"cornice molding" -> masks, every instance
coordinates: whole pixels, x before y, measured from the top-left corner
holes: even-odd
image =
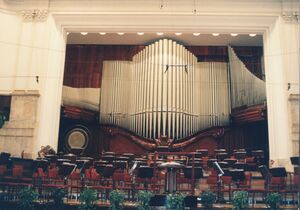
[[[52,15],[59,26],[71,32],[77,32],[83,29],[91,31],[94,30],[105,29],[112,32],[120,30],[121,27],[124,32],[135,31],[139,29],[145,32],[150,32],[162,29],[167,32],[171,32],[177,29],[181,29],[182,32],[192,32],[195,30],[201,30],[209,32],[217,28],[219,32],[231,32],[234,28],[236,32],[253,32],[262,33],[271,25],[272,25],[279,15],[264,15],[230,14],[225,15],[223,14],[208,14],[204,15],[180,14],[155,14],[157,15],[149,14],[128,14],[88,13],[52,13]]]

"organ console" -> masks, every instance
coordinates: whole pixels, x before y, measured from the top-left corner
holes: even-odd
[[[132,61],[104,61],[103,66],[100,105],[100,124],[116,125],[129,130],[145,138],[153,140],[165,136],[173,140],[183,139],[209,127],[224,126],[229,125],[229,116],[233,107],[261,103],[265,98],[265,87],[263,82],[250,73],[229,47],[230,66],[225,62],[198,62],[196,57],[183,46],[171,40],[163,39],[151,44],[133,57]]]

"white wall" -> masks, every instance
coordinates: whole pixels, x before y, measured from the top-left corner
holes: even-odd
[[[0,25],[1,29],[0,38],[0,94],[7,94],[11,93],[14,89],[16,77],[15,78],[18,66],[19,44],[20,36],[22,21],[21,17],[8,13],[0,12]]]
[[[33,147],[33,157],[38,149],[43,145],[49,145],[56,149],[57,147],[60,110],[62,84],[63,78],[63,73],[65,49],[65,39],[61,29],[56,24],[51,13],[45,21],[25,21],[19,13],[0,11],[0,26],[2,29],[0,35],[0,94],[12,94],[16,91],[22,91],[25,96],[29,92],[38,92],[40,96],[38,101],[38,105],[35,132],[31,146]],[[39,77],[38,82],[35,76]]]

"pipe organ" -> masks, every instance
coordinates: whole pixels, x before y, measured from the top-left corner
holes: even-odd
[[[217,126],[225,126],[229,124],[229,117],[231,109],[230,92],[230,82],[233,78],[233,74],[230,74],[227,63],[223,62],[197,62],[197,58],[183,46],[171,40],[165,39],[156,42],[148,46],[133,57],[132,61],[104,61],[103,66],[100,102],[100,124],[113,124],[127,129],[145,138],[152,139],[156,139],[162,136],[167,136],[172,139],[182,139],[190,136],[206,128]]]
[[[240,107],[245,105],[249,106],[252,105],[263,104],[266,100],[266,89],[265,82],[254,75],[249,71],[241,60],[240,60],[231,47],[228,47],[228,51],[230,70],[231,97],[231,102],[232,108]]]

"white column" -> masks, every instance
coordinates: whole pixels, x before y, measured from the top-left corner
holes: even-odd
[[[288,87],[288,82],[292,82],[290,78],[293,78],[293,82],[298,84],[298,88],[294,88],[299,90],[299,29],[297,24],[285,23],[281,17],[279,17],[274,24],[266,33],[264,37],[265,66],[266,74],[266,80],[268,111],[269,151],[270,155],[270,159],[273,163],[273,166],[290,166],[290,161],[289,159],[292,154],[292,144],[289,126],[288,103],[288,96],[289,92]]]
[[[60,114],[61,98],[63,78],[65,55],[65,51],[66,41],[62,30],[58,29],[53,18],[50,15],[45,23],[45,28],[41,27],[38,32],[40,36],[46,38],[43,40],[39,40],[38,44],[46,43],[47,45],[43,52],[43,65],[39,68],[40,74],[39,88],[40,92],[40,102],[38,111],[37,138],[35,147],[35,151],[39,150],[41,146],[48,145],[52,146],[56,151],[58,144],[58,138],[59,126]],[[38,56],[35,58],[36,62],[40,63],[40,57]]]

